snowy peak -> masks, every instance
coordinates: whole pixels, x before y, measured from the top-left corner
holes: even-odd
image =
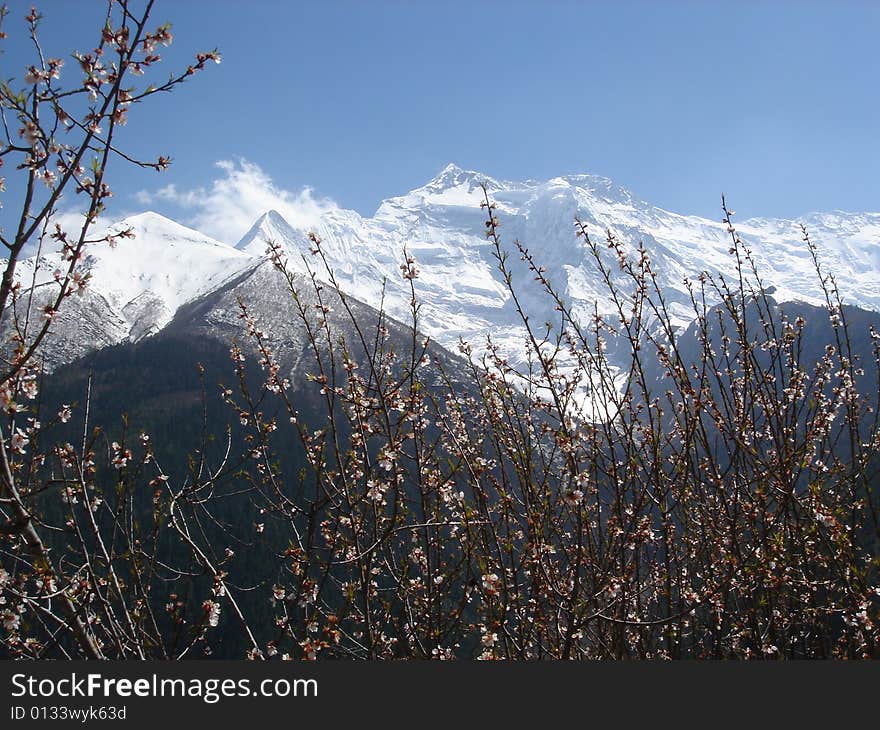
[[[279,213],[273,209],[262,214],[236,245],[235,248],[252,256],[261,256],[265,254],[269,241],[274,242],[288,248],[298,248],[298,244],[307,238],[307,231],[295,228]]]
[[[631,192],[616,184],[609,178],[591,174],[575,174],[561,175],[545,180],[501,181],[482,172],[465,169],[451,162],[434,178],[423,186],[411,191],[409,196],[420,192],[437,194],[454,189],[480,189],[484,184],[490,192],[541,191],[563,187],[577,189],[597,197],[629,202],[634,201]]]
[[[471,187],[478,187],[484,183],[489,187],[499,187],[499,183],[486,175],[476,171],[464,169],[453,163],[449,163],[438,175],[418,190],[429,190],[439,192],[450,189],[464,186]]]
[[[102,239],[85,245],[81,271],[89,274],[89,283],[81,296],[70,300],[59,321],[54,326],[54,346],[57,352],[47,359],[50,366],[71,360],[93,349],[129,340],[136,341],[159,331],[170,321],[181,305],[213,289],[254,263],[253,257],[232,247],[153,212],[147,212],[128,217],[93,233],[93,239],[101,239],[104,234],[130,230],[133,236],[115,239],[113,245]],[[21,262],[15,273],[24,288],[34,285],[38,301],[50,302],[57,293],[56,272],[66,271],[68,265],[57,251],[50,251],[39,258],[33,257]]]
[[[387,199],[379,206],[375,218],[399,218],[402,213],[421,212],[446,208],[480,208],[485,199],[482,187],[485,185],[491,200],[497,205],[499,213],[519,215],[529,208],[540,208],[543,201],[553,200],[550,206],[559,211],[561,199],[571,201],[578,208],[617,206],[652,209],[646,202],[636,200],[631,193],[608,178],[589,174],[568,174],[544,180],[527,180],[521,181],[499,180],[479,171],[467,170],[451,162],[435,177],[427,183],[403,195]]]
[[[274,209],[270,209],[260,217],[260,221],[268,225],[282,225],[286,226],[289,225],[285,218]]]
[[[230,248],[227,244],[217,241],[194,229],[187,227],[153,211],[145,211],[145,212],[127,217],[111,225],[111,230],[119,230],[127,228],[133,229],[136,235],[146,240],[153,242],[158,239],[171,240],[182,242],[191,242],[197,245],[202,245],[206,244],[221,248]]]
[[[635,201],[630,191],[616,184],[608,178],[596,175],[582,174],[560,176],[551,180],[546,184],[560,183],[570,186],[595,199],[622,204],[631,204],[636,203],[647,208],[649,204],[639,201]]]
[[[478,207],[484,199],[482,187],[484,184],[490,193],[501,190],[507,185],[477,171],[464,169],[451,162],[435,177],[424,185],[413,190],[406,194],[383,201],[377,212],[377,217],[381,217],[383,213],[394,207],[412,209],[430,206]]]
[[[105,243],[91,244],[86,250],[85,267],[91,271],[94,284],[102,294],[121,309],[146,293],[153,295],[172,313],[183,303],[211,288],[250,261],[250,256],[199,232],[152,212],[148,212],[127,218],[111,226],[110,231],[132,229],[134,238],[121,238],[113,248]]]

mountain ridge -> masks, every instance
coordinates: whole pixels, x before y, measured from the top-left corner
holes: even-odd
[[[313,228],[342,291],[371,306],[383,304],[391,317],[406,320],[410,312],[409,282],[399,276],[404,247],[421,271],[415,285],[421,306],[420,328],[446,348],[455,349],[460,337],[479,347],[488,336],[516,361],[522,358],[524,331],[485,235],[484,184],[494,202],[505,247],[512,250],[515,238],[526,245],[579,317],[588,318],[596,303],[601,313],[613,310],[590,253],[575,235],[573,220],[580,219],[594,237],[613,231],[630,251],[641,241],[646,247],[676,326],[684,329],[693,317],[685,280],[706,271],[714,275],[731,273],[730,234],[723,222],[667,211],[640,200],[608,178],[585,174],[563,175],[540,181],[502,181],[451,163],[424,185],[381,202],[372,218],[339,207],[325,212]],[[78,303],[75,315],[55,323],[56,341],[65,343],[52,366],[106,344],[142,338],[162,330],[182,307],[263,261],[269,239],[280,245],[292,269],[302,273],[312,266],[320,278],[329,278],[311,252],[310,227],[286,219],[275,209],[266,210],[235,244],[216,240],[150,210],[110,225],[108,229],[132,226],[136,238],[121,241],[115,251],[102,244],[89,244],[83,266],[92,273],[89,294]],[[831,211],[804,216],[828,272],[832,271],[847,303],[880,312],[880,214]],[[819,283],[797,222],[781,218],[751,218],[735,223],[745,245],[753,251],[765,284],[775,286],[777,299],[821,302]],[[554,303],[539,290],[526,266],[513,254],[509,258],[514,283],[533,321],[558,321]],[[24,288],[36,283],[35,291],[48,295],[53,285],[52,272],[61,265],[57,253],[21,261],[15,275]],[[613,284],[627,288],[625,277],[614,271]],[[77,319],[90,322],[86,333],[77,332]]]

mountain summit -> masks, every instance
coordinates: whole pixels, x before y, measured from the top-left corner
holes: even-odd
[[[260,216],[244,236],[240,239],[235,248],[248,254],[256,256],[261,256],[266,253],[268,241],[285,241],[298,244],[306,241],[308,232],[296,229],[276,211],[272,209]]]

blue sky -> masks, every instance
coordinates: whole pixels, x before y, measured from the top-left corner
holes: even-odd
[[[139,153],[169,153],[175,162],[164,175],[116,167],[116,211],[126,212],[151,207],[184,221],[205,220],[222,206],[223,196],[252,196],[255,207],[277,195],[307,213],[331,202],[370,215],[381,200],[425,183],[449,161],[505,179],[545,178],[575,172],[601,173],[659,207],[717,218],[722,191],[741,215],[793,217],[815,210],[878,210],[880,87],[880,2],[643,2],[389,1],[157,0],[154,19],[171,21],[176,42],[165,52],[167,72],[196,50],[219,47],[224,61],[170,95],[136,111],[126,131],[130,147]],[[45,15],[45,44],[51,56],[88,46],[103,3],[50,1],[38,4]],[[31,3],[13,1],[6,55],[0,57],[3,77],[21,76],[24,60],[20,19]]]

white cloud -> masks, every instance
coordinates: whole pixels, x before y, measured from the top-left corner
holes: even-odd
[[[201,187],[189,190],[180,190],[172,183],[152,192],[140,191],[135,196],[139,203],[147,207],[158,202],[174,203],[188,213],[187,224],[221,241],[234,244],[245,234],[258,217],[273,208],[292,224],[306,227],[315,226],[324,212],[338,208],[332,200],[314,197],[312,189],[307,187],[297,192],[282,189],[256,164],[243,159],[236,161],[222,160],[215,163],[223,175],[212,181],[208,188]]]

